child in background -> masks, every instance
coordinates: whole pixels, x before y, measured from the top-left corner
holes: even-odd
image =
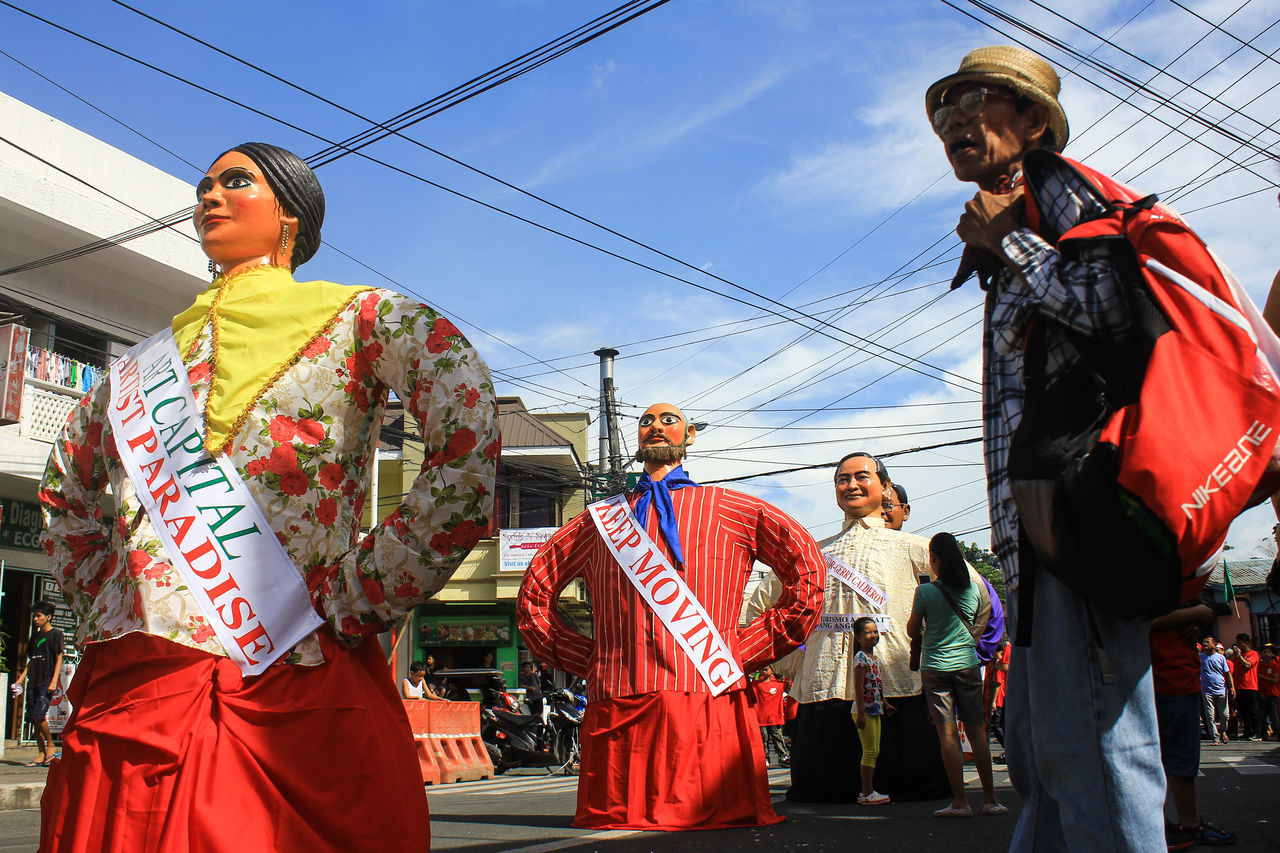
[[[873,653],[879,639],[879,633],[874,618],[862,617],[854,622],[854,637],[857,650],[854,659],[855,666],[856,702],[854,716],[861,743],[862,753],[860,765],[861,789],[857,802],[861,805],[881,805],[890,803],[889,797],[874,790],[873,780],[879,749],[882,715],[893,713],[894,709],[883,697],[883,687],[877,660]]]

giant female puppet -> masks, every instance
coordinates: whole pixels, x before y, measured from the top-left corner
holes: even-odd
[[[297,156],[273,146],[249,142],[221,155],[198,185],[194,225],[217,277],[167,329],[129,351],[75,410],[51,457],[41,492],[51,566],[79,620],[83,661],[69,691],[75,710],[43,798],[42,850],[181,851],[427,849],[426,804],[407,719],[374,637],[441,587],[488,526],[499,437],[491,382],[485,364],[453,325],[423,305],[386,290],[293,280],[292,271],[318,250],[325,202],[316,177]],[[420,426],[426,460],[402,504],[363,539],[360,533],[380,424],[392,391]]]
[[[759,730],[744,672],[752,672],[800,645],[822,611],[823,557],[809,533],[785,514],[757,498],[720,488],[697,486],[679,464],[696,431],[675,406],[663,403],[650,407],[640,419],[638,457],[646,469],[634,493],[594,504],[558,532],[538,552],[527,571],[517,605],[518,626],[535,657],[587,680],[589,701],[582,727],[582,758],[575,826],[596,828],[683,830],[771,824],[780,820],[771,807]],[[773,568],[782,589],[775,605],[744,628],[737,627],[744,587],[756,559]],[[585,580],[593,610],[591,637],[569,628],[558,616],[556,602],[560,591],[577,577]]]

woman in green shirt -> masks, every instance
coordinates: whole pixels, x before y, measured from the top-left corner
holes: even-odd
[[[1008,809],[995,799],[991,762],[982,697],[982,678],[975,640],[981,630],[973,624],[981,605],[981,596],[952,534],[939,532],[930,541],[930,562],[935,581],[917,587],[906,629],[913,641],[920,642],[923,633],[920,673],[924,697],[941,742],[942,756],[953,795],[953,803],[933,813],[940,817],[969,817],[974,814],[967,800],[963,778],[963,758],[955,719],[958,714],[968,733],[984,794],[983,815],[1005,814]]]

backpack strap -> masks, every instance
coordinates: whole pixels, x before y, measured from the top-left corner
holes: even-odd
[[[970,634],[972,640],[976,646],[980,636],[977,628],[973,623],[960,609],[957,602],[947,589],[945,585],[940,581],[932,584],[944,598]]]

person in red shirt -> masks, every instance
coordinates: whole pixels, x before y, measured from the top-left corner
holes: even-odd
[[[1234,643],[1229,649],[1219,644],[1218,651],[1226,660],[1229,672],[1228,682],[1231,686],[1228,692],[1228,717],[1224,732],[1223,743],[1227,742],[1228,737],[1235,739],[1240,738],[1240,730],[1239,703],[1236,690],[1238,675],[1235,654],[1238,649]]]
[[[1195,643],[1212,618],[1212,610],[1203,604],[1190,603],[1152,622],[1149,640],[1151,659],[1152,685],[1154,690],[1161,756],[1169,792],[1177,814],[1178,824],[1166,830],[1167,850],[1189,850],[1197,845],[1224,845],[1236,842],[1235,834],[1205,823],[1198,810],[1194,780],[1199,773],[1201,684],[1199,650]]]
[[[1007,640],[1003,640],[991,664],[986,667],[984,679],[987,683],[984,687],[987,692],[987,702],[989,725],[988,730],[1004,748],[1004,710],[1009,663],[1013,644]],[[1002,751],[999,755],[992,758],[993,763],[1003,764],[1006,760],[1006,754]]]
[[[1260,661],[1259,653],[1251,648],[1252,639],[1249,634],[1241,633],[1236,636],[1236,643],[1229,658],[1234,663],[1233,676],[1236,686],[1237,705],[1243,737],[1251,741],[1260,741],[1262,732],[1259,725],[1260,700],[1257,668]]]
[[[771,666],[766,666],[758,673],[759,677],[752,686],[756,704],[756,713],[759,721],[766,761],[768,761],[771,748],[778,764],[786,766],[789,762],[789,751],[782,729],[785,722],[784,706],[785,702],[786,683],[776,677]]]
[[[1277,660],[1275,647],[1269,643],[1262,651],[1258,672],[1259,686],[1264,708],[1264,716],[1271,728],[1271,735],[1263,740],[1280,741],[1280,660]]]

